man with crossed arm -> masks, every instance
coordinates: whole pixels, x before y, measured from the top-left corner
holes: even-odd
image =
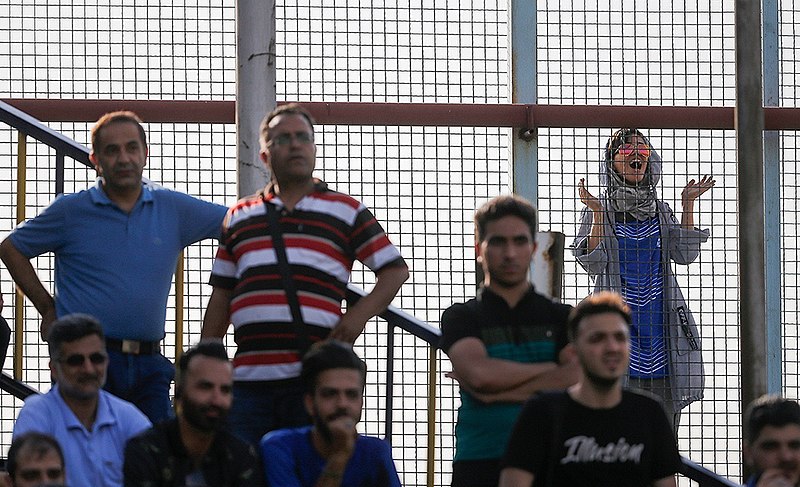
[[[452,486],[457,487],[484,487],[497,485],[500,469],[500,461],[511,430],[523,401],[538,390],[566,388],[577,380],[577,368],[568,350],[563,350],[567,342],[565,323],[570,307],[553,301],[536,292],[528,279],[528,273],[536,246],[535,239],[537,223],[536,209],[527,201],[517,196],[501,196],[491,200],[479,209],[475,214],[477,262],[482,266],[485,278],[477,297],[465,303],[453,305],[443,313],[441,348],[449,355],[454,371],[453,376],[461,385],[461,401],[456,428],[456,452],[453,465]]]

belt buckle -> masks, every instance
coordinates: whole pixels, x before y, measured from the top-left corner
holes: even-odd
[[[139,341],[123,339],[121,346],[121,352],[129,354],[140,354],[140,343]]]

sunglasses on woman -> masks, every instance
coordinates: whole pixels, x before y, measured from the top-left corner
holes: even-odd
[[[644,145],[623,144],[615,151],[625,157],[631,156],[636,153],[645,158],[649,158],[651,153],[651,149]]]

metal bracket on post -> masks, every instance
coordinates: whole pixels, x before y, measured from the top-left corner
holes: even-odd
[[[527,124],[525,128],[520,129],[519,136],[521,139],[527,142],[533,141],[537,134],[537,130],[535,122],[534,105],[530,104],[526,104],[526,120]]]

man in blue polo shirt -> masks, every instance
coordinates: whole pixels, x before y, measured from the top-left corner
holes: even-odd
[[[90,189],[58,197],[38,216],[18,226],[0,245],[0,256],[17,284],[42,315],[41,331],[44,338],[54,318],[77,312],[95,316],[104,328],[110,360],[107,390],[135,404],[154,422],[170,415],[169,388],[175,368],[160,352],[160,341],[165,335],[166,304],[178,257],[183,248],[202,239],[219,237],[225,207],[143,182],[142,175],[147,156],[146,135],[138,117],[131,112],[113,112],[103,116],[92,129],[92,151],[90,157],[99,175],[98,183]],[[55,297],[43,286],[29,259],[48,252],[55,254]]]
[[[14,439],[31,431],[51,435],[62,446],[68,486],[118,487],[123,485],[124,452],[127,441],[150,427],[150,421],[133,405],[101,389],[106,377],[108,361],[101,325],[89,315],[71,314],[52,323],[48,338],[51,374],[56,382],[48,393],[29,397],[20,411],[13,430]]]

